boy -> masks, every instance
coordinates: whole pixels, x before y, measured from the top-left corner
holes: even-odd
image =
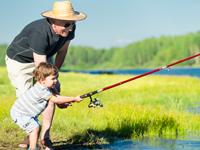
[[[22,96],[17,99],[11,109],[10,113],[13,120],[16,124],[26,132],[29,136],[30,146],[29,145],[30,150],[34,150],[37,149],[37,143],[40,131],[40,127],[38,119],[38,117],[43,111],[47,106],[48,103],[62,104],[65,103],[78,102],[82,100],[79,96],[75,97],[69,97],[57,95],[53,90],[57,82],[58,74],[58,69],[54,66],[50,64],[43,62],[42,61],[36,68],[33,73],[34,76],[37,82],[36,82],[34,86],[27,90]]]

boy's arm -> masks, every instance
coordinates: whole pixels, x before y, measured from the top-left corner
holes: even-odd
[[[67,103],[57,104],[59,103],[55,104],[61,109],[67,108],[68,106],[72,106],[71,102],[65,102]],[[56,95],[60,95],[60,94],[57,90],[56,88],[52,89],[51,89],[53,94]]]
[[[74,97],[70,97],[58,95],[52,95],[49,100],[55,103],[56,104],[70,103],[73,102],[80,102],[82,99],[81,100],[80,96]]]

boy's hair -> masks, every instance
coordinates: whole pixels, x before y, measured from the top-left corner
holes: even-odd
[[[35,69],[33,72],[33,76],[35,77],[35,80],[39,81],[43,80],[47,77],[51,75],[53,75],[57,76],[58,74],[58,68],[55,66],[51,64],[45,62],[41,62]]]

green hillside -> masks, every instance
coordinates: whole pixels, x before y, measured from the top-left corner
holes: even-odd
[[[64,64],[64,69],[122,69],[145,68],[151,68],[165,65],[177,60],[184,58],[188,56],[193,55],[199,52],[200,44],[200,32],[177,36],[163,36],[159,38],[150,38],[134,43],[128,45],[123,47],[115,47],[107,49],[96,49],[91,47],[77,46],[71,46],[70,48]],[[200,65],[200,58],[185,62],[178,66],[196,66]],[[1,56],[0,65],[4,65],[4,60],[6,45],[1,45],[0,50]]]

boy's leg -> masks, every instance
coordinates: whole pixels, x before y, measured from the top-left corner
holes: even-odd
[[[33,130],[29,135],[29,139],[30,143],[29,146],[30,144],[29,148],[30,150],[34,150],[37,149],[37,143],[40,129],[38,126],[37,128],[33,129]]]

